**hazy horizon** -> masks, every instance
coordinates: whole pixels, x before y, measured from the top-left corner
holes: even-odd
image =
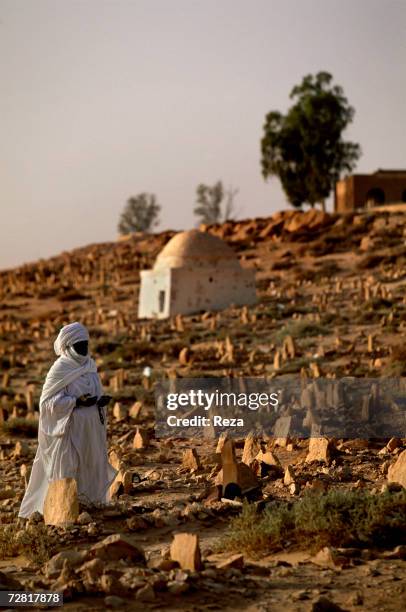
[[[290,90],[307,74],[325,70],[332,73],[334,82],[342,86],[356,116],[345,137],[360,143],[363,153],[355,172],[371,172],[379,168],[406,168],[406,126],[404,121],[406,48],[406,2],[393,0],[306,0],[136,0],[38,1],[0,0],[0,42],[2,90],[0,119],[2,138],[0,143],[2,214],[0,234],[0,270],[89,244],[116,239],[118,219],[128,197],[143,192],[155,193],[162,208],[158,230],[194,228],[196,221],[193,212],[197,184],[220,181],[239,190],[236,201],[239,217],[264,216],[289,206],[276,178],[265,183],[260,170],[260,142],[265,114],[271,110],[287,111]]]

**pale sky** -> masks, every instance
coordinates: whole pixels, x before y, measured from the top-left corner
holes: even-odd
[[[185,229],[195,226],[194,207],[196,186],[201,182],[212,184],[218,179],[240,190],[235,201],[241,217],[266,216],[288,206],[276,178],[265,184],[260,171],[260,142],[265,114],[271,110],[287,111],[290,90],[305,74],[328,70],[356,109],[355,120],[345,136],[360,143],[364,152],[355,171],[406,167],[406,0],[0,0],[0,173],[1,214],[0,229],[0,270],[76,247],[117,238],[117,221],[128,197],[143,192],[155,193],[162,208],[160,228]]]

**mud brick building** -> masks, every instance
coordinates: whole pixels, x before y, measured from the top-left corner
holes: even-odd
[[[371,174],[355,174],[347,177],[336,183],[334,208],[336,212],[343,212],[350,211],[361,208],[368,208],[383,204],[406,202],[406,170],[387,170],[379,169]]]

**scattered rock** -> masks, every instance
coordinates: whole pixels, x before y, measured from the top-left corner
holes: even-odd
[[[335,570],[341,570],[341,568],[349,564],[348,558],[342,555],[340,555],[338,551],[331,547],[326,546],[320,550],[317,554],[310,559],[312,563],[325,567],[328,567]]]
[[[65,564],[70,569],[78,567],[83,564],[87,557],[87,551],[66,550],[58,553],[51,558],[45,565],[44,570],[45,575],[49,578],[55,578],[59,576]]]
[[[81,525],[85,525],[90,524],[93,520],[91,516],[88,512],[85,511],[80,514],[79,515],[77,519],[77,523]]]
[[[136,592],[136,599],[140,601],[151,602],[155,600],[155,593],[153,587],[148,583],[147,583]]]
[[[312,605],[311,612],[347,612],[343,608],[336,604],[328,598],[324,596],[320,596]]]
[[[237,569],[242,569],[244,566],[244,558],[242,554],[236,554],[231,557],[227,559],[220,562],[216,565],[217,569],[228,569],[232,568]]]
[[[100,559],[96,558],[86,562],[77,570],[85,581],[95,584],[103,573],[105,566],[104,562]]]
[[[107,595],[125,596],[128,594],[127,590],[117,577],[112,574],[106,573],[100,577],[100,583],[99,581],[101,591]]]
[[[133,544],[129,538],[122,534],[117,533],[109,536],[100,542],[91,547],[89,554],[94,558],[115,561],[121,559],[128,559],[132,561],[143,562],[145,561],[145,556],[143,550],[138,546]]]
[[[187,582],[169,581],[167,585],[168,590],[171,594],[176,595],[180,595],[187,592],[189,590],[189,586]]]
[[[393,437],[393,438],[390,439],[386,446],[386,448],[390,451],[388,452],[392,452],[397,449],[402,447],[402,441],[398,438]]]
[[[16,492],[13,488],[9,487],[5,487],[4,489],[0,489],[0,500],[5,500],[14,498],[16,496]]]
[[[125,600],[117,596],[112,595],[108,595],[110,596],[105,597],[104,602],[106,608],[117,609],[123,608],[125,604]]]
[[[127,519],[126,524],[130,531],[139,531],[148,528],[149,524],[147,521],[140,516],[138,514]]]

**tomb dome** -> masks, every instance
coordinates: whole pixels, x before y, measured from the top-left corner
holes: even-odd
[[[171,238],[159,254],[154,265],[154,269],[169,268],[176,268],[190,266],[200,266],[220,265],[226,267],[240,268],[240,264],[238,258],[231,247],[220,238],[209,233],[195,229],[180,232]]]

